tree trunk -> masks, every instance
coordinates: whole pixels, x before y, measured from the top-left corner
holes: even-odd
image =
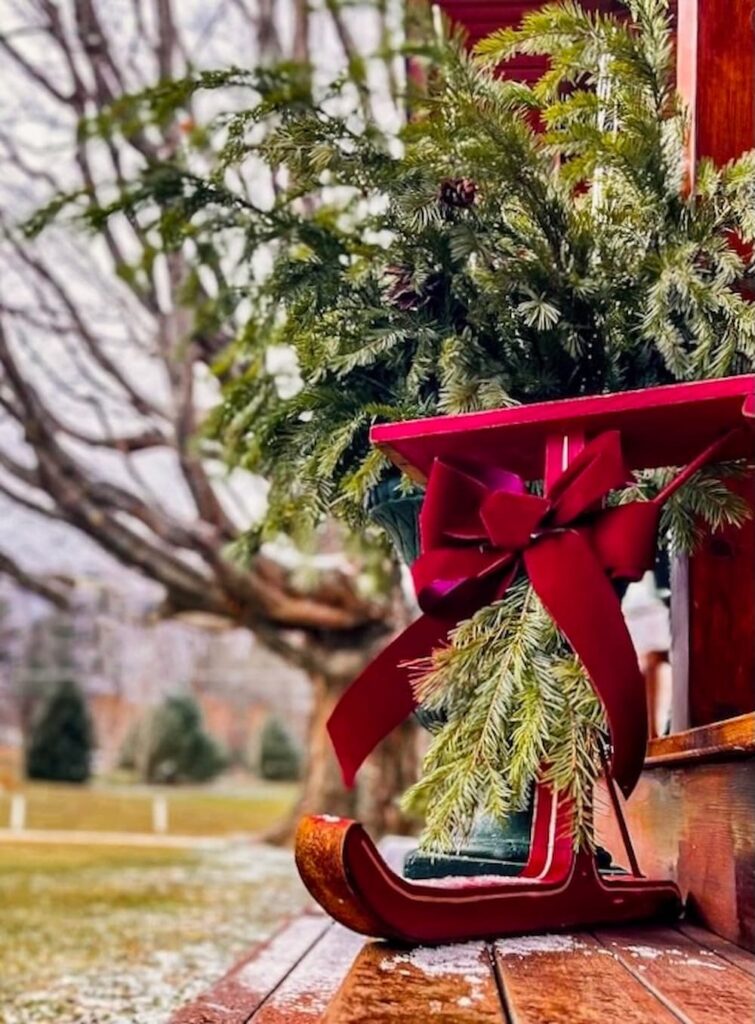
[[[263,837],[270,842],[284,844],[292,842],[298,821],[303,815],[320,813],[359,818],[376,837],[388,832],[404,834],[410,831],[410,824],[398,808],[398,800],[402,792],[416,779],[418,765],[416,728],[413,720],[406,723],[382,744],[369,759],[361,772],[357,787],[348,791],[344,785],[326,726],[330,715],[347,684],[342,678],[334,679],[320,673],[311,676],[313,704],[308,733],[307,756],[300,795],[291,813]]]
[[[380,744],[362,769],[357,802],[357,816],[370,830],[373,835],[378,836],[389,833],[403,835],[410,834],[416,830],[416,824],[406,817],[401,810],[398,801],[403,792],[417,780],[419,768],[418,743],[418,727],[413,716]]]

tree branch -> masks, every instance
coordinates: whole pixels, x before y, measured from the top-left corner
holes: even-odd
[[[29,78],[40,86],[51,96],[61,103],[68,105],[72,97],[66,94],[59,89],[9,42],[7,36],[0,35],[0,49],[4,50]]]
[[[127,395],[138,413],[164,416],[164,411],[136,390],[117,365],[103,350],[99,342],[90,330],[77,306],[60,280],[41,260],[33,256],[24,246],[20,245],[13,233],[6,228],[5,237],[23,263],[51,288],[66,310],[78,334],[92,358],[100,367]]]
[[[198,336],[196,317],[183,301],[188,266],[181,251],[144,265],[145,280],[125,273],[142,254],[152,251],[137,219],[106,225],[102,233],[110,256],[107,283],[125,303],[127,290],[114,288],[119,274],[138,301],[129,303],[154,333],[148,355],[161,361],[171,392],[165,409],[119,351],[113,359],[75,285],[75,277],[87,269],[29,247],[6,227],[11,262],[31,285],[21,290],[28,308],[11,310],[40,332],[65,332],[66,363],[80,381],[88,373],[87,386],[75,392],[77,402],[88,392],[100,423],[66,417],[52,398],[59,388],[52,373],[55,361],[31,374],[35,351],[23,352],[0,331],[0,404],[14,420],[35,458],[33,466],[24,465],[15,451],[0,451],[1,493],[27,510],[59,520],[81,531],[122,562],[164,585],[173,610],[206,610],[251,628],[265,645],[306,670],[332,675],[336,654],[351,673],[374,637],[386,635],[386,609],[361,598],[354,581],[346,574],[324,572],[306,593],[297,588],[294,573],[258,554],[245,569],[228,561],[223,548],[238,532],[196,447],[199,414],[194,382],[196,363],[213,360],[225,336]],[[39,28],[70,81],[61,86],[41,59],[33,62],[6,37],[16,66],[49,95],[48,106],[63,104],[77,119],[106,110],[114,97],[134,86],[130,63],[119,59],[102,5],[94,0],[71,0],[73,19],[62,19],[60,6],[52,0],[35,0],[36,18],[45,21]],[[72,142],[73,171],[94,205],[104,187],[123,185],[123,168],[132,168],[135,155],[155,159],[181,142],[176,123],[132,135],[91,140],[82,132]],[[136,480],[137,453],[159,445],[170,450],[196,507],[196,522],[175,517]],[[161,79],[178,74],[184,56],[174,0],[151,0],[151,19],[143,17],[144,0],[131,0],[138,41],[151,47]],[[255,27],[263,59],[280,53],[274,0],[261,0],[253,12],[246,0],[233,0],[236,9]],[[133,491],[99,475],[95,449],[119,452],[136,481]],[[295,0],[293,56],[304,61],[310,58],[310,15],[307,0]],[[38,173],[15,137],[4,147],[22,177],[54,184],[57,168]],[[337,28],[346,52],[356,57],[355,40],[336,9]],[[129,424],[113,430],[104,402]],[[92,291],[97,290],[99,267],[92,261]],[[127,353],[138,341],[125,335]],[[221,276],[217,287],[228,290]],[[91,456],[73,444],[85,445]]]
[[[57,580],[51,579],[44,579],[26,571],[6,553],[0,551],[0,573],[12,578],[25,589],[42,597],[57,607],[62,609],[69,608],[70,587]]]

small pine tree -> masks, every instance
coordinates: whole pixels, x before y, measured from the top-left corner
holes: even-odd
[[[261,778],[272,781],[293,781],[298,779],[300,774],[300,754],[291,736],[277,718],[269,718],[263,728],[260,743],[260,757],[259,762]]]
[[[28,778],[79,783],[85,782],[90,778],[92,750],[95,744],[94,731],[84,698],[78,686],[73,681],[63,681],[55,689],[42,706],[32,725],[26,753],[26,773]]]
[[[228,765],[228,759],[218,743],[205,731],[200,707],[192,697],[174,696],[168,698],[142,721],[126,744],[131,750],[122,751],[121,764],[127,759],[137,768],[144,781],[155,783],[178,783],[190,781],[203,782],[215,777]]]

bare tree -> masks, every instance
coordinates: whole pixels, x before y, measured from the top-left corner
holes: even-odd
[[[291,0],[289,18],[273,1],[221,0],[176,5],[173,0],[133,0],[113,5],[103,0],[21,0],[9,3],[0,35],[5,98],[0,138],[2,212],[0,254],[0,494],[41,517],[60,521],[87,535],[116,559],[163,585],[166,614],[191,611],[226,617],[254,631],[262,643],[311,675],[315,696],[311,766],[301,806],[343,813],[353,810],[354,796],[344,793],[324,737],[324,722],[339,693],[402,617],[396,594],[366,599],[357,567],[338,560],[307,575],[260,550],[242,567],[227,554],[249,523],[249,500],[258,500],[264,483],[226,472],[211,446],[197,437],[206,408],[217,398],[209,368],[234,335],[234,322],[204,322],[202,312],[224,283],[220,262],[213,276],[196,277],[181,253],[157,254],[142,226],[125,218],[109,221],[95,240],[55,227],[34,245],[19,234],[18,222],[60,191],[79,190],[85,201],[106,203],[108,182],[120,183],[141,160],[158,161],[181,141],[181,133],[195,131],[202,113],[104,140],[80,130],[82,122],[102,114],[122,95],[183,73],[190,63],[253,63],[289,54],[302,59],[329,38],[334,51],[352,59],[356,44],[337,2],[328,3],[315,26],[307,4]],[[377,826],[397,824],[391,801],[414,770],[412,747],[397,739],[372,772],[377,799],[367,812]],[[59,604],[65,601],[65,583],[33,576],[10,550],[0,552],[0,570]],[[270,179],[254,187],[274,188]]]

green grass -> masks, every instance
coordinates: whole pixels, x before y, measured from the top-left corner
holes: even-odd
[[[190,851],[179,851],[158,847],[94,846],[19,842],[0,844],[0,886],[11,876],[17,883],[44,874],[54,874],[59,880],[67,874],[80,872],[91,869],[146,868],[176,864],[189,864],[197,855]],[[16,892],[13,899],[19,898]]]
[[[167,798],[169,810],[169,833],[212,836],[258,832],[265,829],[286,814],[293,805],[297,791],[297,784],[260,782],[248,787],[230,790],[210,788],[149,788],[139,787],[29,783],[22,788],[27,798],[27,828],[34,829],[152,832],[152,798],[158,792]],[[0,828],[8,826],[10,795],[0,793]]]
[[[225,972],[252,943],[268,935],[281,918],[300,909],[306,897],[296,877],[290,853],[238,842],[198,851],[8,843],[0,845],[0,1019],[3,1024],[113,1024],[159,1024],[171,1011]]]

